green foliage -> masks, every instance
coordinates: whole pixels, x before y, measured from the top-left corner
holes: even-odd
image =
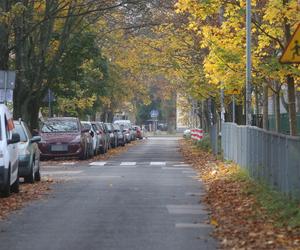
[[[212,147],[211,149],[211,144],[209,135],[205,134],[202,140],[196,142],[197,146],[203,150],[210,151],[211,151]]]
[[[276,218],[276,223],[277,221],[278,226],[300,227],[300,209],[298,201],[294,201],[288,198],[279,192],[275,191],[264,185],[254,185],[250,188],[257,198],[258,202],[264,207],[269,214]]]
[[[270,216],[275,222],[278,227],[287,226],[293,228],[300,228],[300,212],[299,201],[293,200],[289,198],[285,195],[267,186],[262,183],[255,182],[250,176],[246,169],[240,168],[239,171],[231,175],[232,181],[241,181],[246,183],[244,192],[248,195],[254,195],[254,196],[261,207],[263,207]]]

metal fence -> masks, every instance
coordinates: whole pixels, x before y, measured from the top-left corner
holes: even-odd
[[[257,127],[245,126],[239,126],[233,123],[224,123],[222,126],[222,148],[225,160],[231,160],[238,164],[242,167],[247,169],[250,175],[255,179],[259,180],[284,193],[293,198],[300,199],[300,137],[293,137],[266,131]]]

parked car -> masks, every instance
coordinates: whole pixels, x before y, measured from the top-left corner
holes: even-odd
[[[81,122],[82,127],[86,130],[88,131],[86,132],[85,132],[87,140],[87,154],[88,152],[87,158],[90,158],[94,156],[95,154],[94,148],[93,143],[94,145],[93,137],[91,131],[91,125],[88,123]]]
[[[123,132],[118,124],[113,124],[114,129],[117,134],[118,141],[118,145],[125,146],[126,142],[125,136]]]
[[[122,130],[125,136],[126,142],[126,143],[130,143],[133,139],[134,141],[134,135],[132,130],[132,126],[130,120],[117,120],[113,122],[115,123],[113,124],[118,124]]]
[[[14,131],[14,125],[12,116],[8,109],[4,104],[0,104],[0,192],[2,196],[7,197],[10,195],[11,191],[15,192],[19,192],[19,170],[18,166],[19,162],[18,157],[18,149],[17,144],[20,140],[20,135]]]
[[[109,150],[110,146],[110,137],[105,125],[104,124],[103,122],[95,122],[96,125],[100,134],[102,135],[103,143],[101,148],[100,146],[100,152],[103,154],[107,152]]]
[[[99,122],[91,122],[93,129],[95,132],[95,134],[98,139],[98,152],[101,153],[105,153],[106,151],[107,146],[106,145],[106,137],[103,131],[102,130],[102,129],[98,123]]]
[[[93,149],[94,155],[98,155],[100,152],[101,135],[98,130],[96,125],[92,122],[87,121],[83,121],[82,123],[85,128],[89,129],[89,132],[92,138],[93,142]]]
[[[41,140],[38,145],[41,152],[41,158],[45,159],[57,157],[77,157],[81,159],[86,159],[88,156],[88,141],[86,133],[90,130],[83,128],[78,118],[70,117],[57,117],[55,118],[50,118],[43,122],[40,132]]]
[[[114,148],[118,146],[118,137],[117,133],[114,128],[112,124],[110,123],[105,123],[105,125],[110,136],[110,144],[112,148]]]
[[[136,132],[136,138],[141,139],[143,139],[143,132],[141,128],[139,126],[135,125],[134,124],[133,128]]]
[[[41,136],[32,136],[30,131],[25,122],[20,120],[21,121],[14,121],[14,124],[16,131],[20,136],[20,142],[18,143],[19,177],[24,177],[24,182],[34,183],[34,181],[41,181],[40,168],[40,151],[37,143],[41,141]]]

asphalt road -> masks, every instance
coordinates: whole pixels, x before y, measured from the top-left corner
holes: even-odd
[[[45,250],[67,249],[78,250],[92,249],[115,250],[176,250],[217,249],[217,242],[209,236],[213,229],[206,223],[208,216],[204,206],[199,202],[203,189],[201,183],[195,177],[195,173],[183,160],[178,150],[177,138],[151,138],[137,146],[131,147],[128,151],[105,162],[77,163],[58,164],[54,166],[44,167],[43,174],[69,180],[55,186],[54,192],[47,200],[37,201],[27,206],[22,210],[10,216],[8,220],[0,222],[0,249]]]

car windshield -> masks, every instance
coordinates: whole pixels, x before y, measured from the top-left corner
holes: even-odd
[[[21,125],[22,124],[17,123],[13,124],[15,125],[16,132],[20,135],[20,142],[27,142],[27,137],[23,128]]]
[[[83,127],[86,129],[92,130],[91,129],[91,124],[87,123],[82,123]]]
[[[45,133],[62,132],[77,132],[79,131],[78,124],[75,120],[52,120],[44,122],[41,131]]]
[[[114,126],[115,130],[120,131],[120,126],[117,124],[112,125]]]
[[[113,131],[112,125],[110,124],[106,124],[107,128],[109,131]]]
[[[118,123],[118,124],[120,127],[121,128],[124,130],[125,129],[129,129],[129,124],[127,123]]]

